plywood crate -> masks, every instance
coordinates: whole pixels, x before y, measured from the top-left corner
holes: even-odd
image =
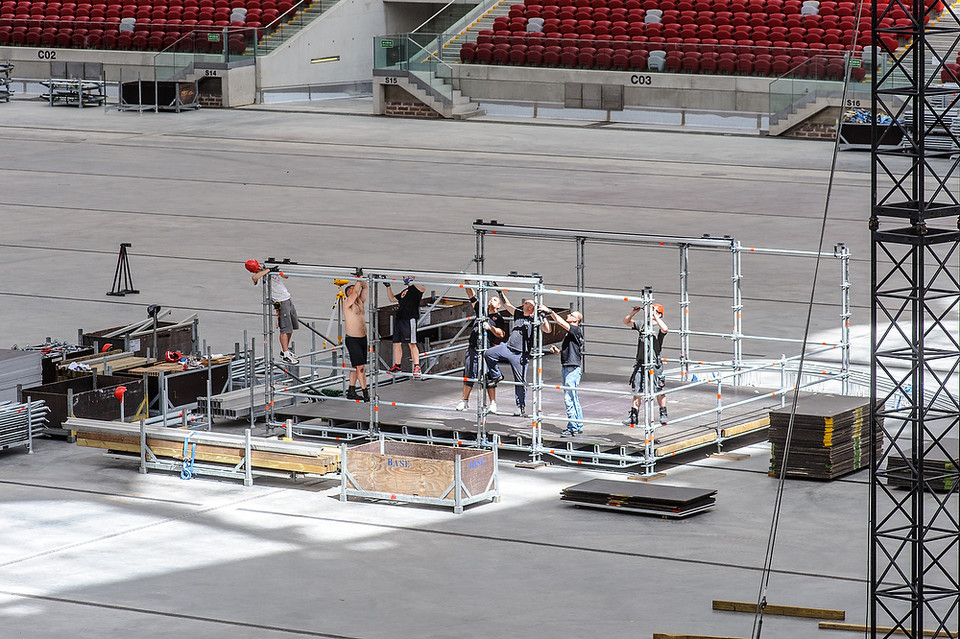
[[[349,448],[343,445],[343,460],[341,500],[345,501],[348,496],[452,506],[456,512],[461,512],[463,506],[489,499],[499,501],[496,446],[491,450],[381,440]]]

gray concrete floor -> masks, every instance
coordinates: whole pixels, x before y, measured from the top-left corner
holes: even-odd
[[[175,310],[174,317],[199,312],[202,337],[216,350],[230,351],[246,329],[252,338],[260,331],[259,296],[241,265],[250,257],[287,256],[306,263],[457,271],[468,266],[474,250],[473,220],[684,235],[731,235],[747,246],[816,250],[833,147],[830,143],[496,121],[436,122],[393,120],[319,109],[268,108],[155,115],[67,109],[18,100],[0,106],[3,139],[0,243],[7,275],[0,284],[0,347],[75,337],[78,328],[93,330],[134,322],[152,302]],[[753,616],[711,611],[711,599],[756,600],[777,483],[767,475],[768,445],[750,445],[745,461],[705,459],[669,471],[665,484],[719,489],[717,509],[681,522],[576,509],[558,501],[559,489],[606,473],[555,466],[533,471],[502,466],[502,503],[476,505],[460,516],[435,508],[338,501],[336,483],[322,480],[237,482],[137,473],[135,464],[55,440],[40,440],[33,456],[17,450],[0,453],[0,624],[8,637],[168,636],[178,633],[195,637],[649,637],[654,632],[749,636]],[[867,484],[863,473],[831,483],[788,482],[768,598],[771,603],[846,609],[848,622],[863,623],[866,608]],[[800,337],[810,287],[811,262],[745,256],[745,329],[762,335]],[[854,324],[868,323],[868,155],[840,154],[824,248],[842,241],[853,250]],[[651,285],[668,301],[677,295],[676,253],[599,248],[587,250],[587,283],[615,292]],[[573,246],[506,240],[488,243],[488,271],[537,271],[558,285],[575,282]],[[698,252],[693,282],[702,327],[729,322],[730,261]],[[821,273],[812,331],[825,336],[838,324],[838,277],[829,263]],[[290,285],[302,317],[326,318],[334,291],[296,280]],[[140,296],[109,297],[120,242],[132,242],[130,264]],[[818,633],[815,621],[766,617],[764,637],[809,637]],[[623,308],[597,305],[593,316],[616,321]],[[757,356],[778,355],[782,345],[751,345]]]

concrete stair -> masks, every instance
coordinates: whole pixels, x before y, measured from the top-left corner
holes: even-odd
[[[417,72],[400,79],[400,86],[446,118],[451,119],[467,119],[484,113],[478,106],[458,90],[454,89],[442,78],[431,72]]]
[[[261,56],[266,55],[280,47],[280,46],[321,16],[336,3],[319,1],[312,3],[293,15],[288,21],[281,23],[276,30],[263,36],[258,44],[257,54]],[[244,54],[252,56],[254,51],[252,46],[248,46]]]
[[[838,107],[842,105],[842,99],[839,92],[822,93],[817,90],[808,94],[802,99],[796,102],[788,109],[771,116],[767,135],[774,136],[781,135],[824,110],[831,107]]]

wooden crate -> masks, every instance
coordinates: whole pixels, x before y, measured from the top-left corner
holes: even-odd
[[[346,501],[348,496],[450,506],[458,513],[462,511],[463,506],[489,499],[499,501],[496,446],[491,450],[381,440],[349,448],[343,445],[343,462],[341,490],[341,500]]]

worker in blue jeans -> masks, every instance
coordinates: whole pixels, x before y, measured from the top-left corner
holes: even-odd
[[[582,360],[583,332],[580,325],[584,316],[578,311],[573,311],[564,319],[555,312],[551,311],[554,323],[567,331],[559,347],[552,345],[550,351],[561,355],[562,386],[564,387],[564,402],[568,418],[567,429],[561,433],[561,437],[571,437],[582,433],[583,427],[583,415],[577,389],[582,377]]]

